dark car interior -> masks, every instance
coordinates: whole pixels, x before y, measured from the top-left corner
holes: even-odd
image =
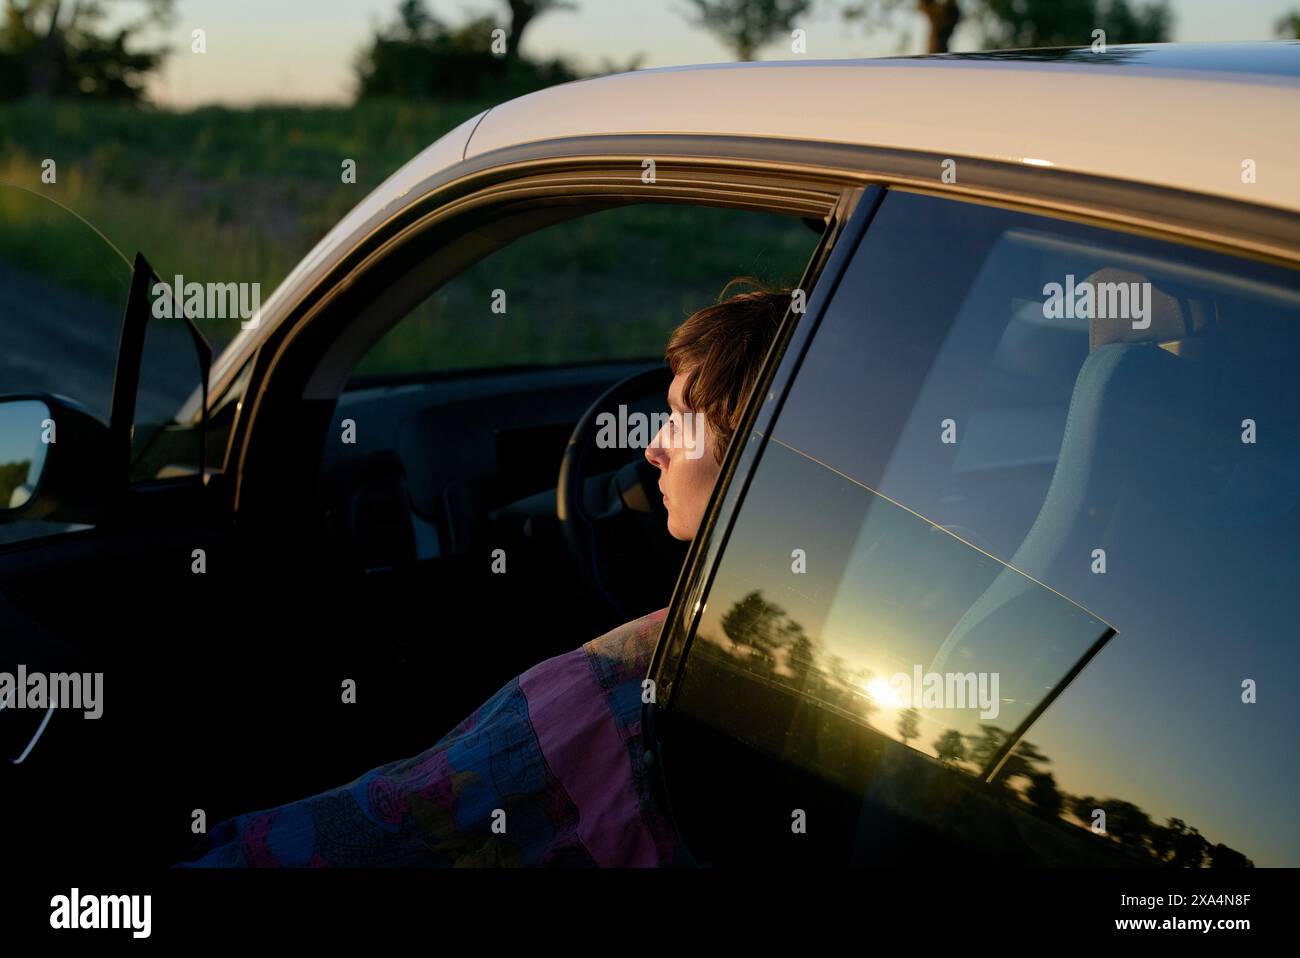
[[[607,389],[625,378],[648,372],[649,390],[627,408],[648,416],[662,409],[670,374],[661,362],[582,365],[557,369],[528,369],[441,378],[424,383],[362,385],[348,390],[339,401],[336,418],[375,424],[354,445],[328,443],[321,463],[321,498],[331,533],[358,566],[368,571],[391,569],[484,547],[520,543],[522,549],[547,555],[574,583],[585,578],[585,569],[573,567],[581,557],[568,554],[556,508],[557,478],[574,426]],[[667,549],[679,564],[684,549],[660,535],[667,517],[657,496],[650,495],[658,478],[654,467],[624,450],[593,450],[585,492],[598,513],[620,500],[636,503],[649,522],[629,533],[644,537],[647,549],[627,550],[626,561],[635,565],[627,579],[648,584],[622,608],[592,609],[593,623],[624,613],[633,617],[665,605],[676,571],[662,560]],[[618,486],[622,466],[628,466],[625,487]]]

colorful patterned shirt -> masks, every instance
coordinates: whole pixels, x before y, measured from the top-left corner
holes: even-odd
[[[414,757],[384,765],[339,788],[269,810],[246,813],[220,823],[204,840],[200,857],[179,867],[588,866],[641,867],[686,864],[675,834],[656,801],[644,760],[641,734],[642,685],[666,612],[665,608],[617,628],[571,652],[547,660],[516,677],[431,748]]]

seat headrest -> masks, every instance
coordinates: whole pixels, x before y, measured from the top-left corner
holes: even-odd
[[[1143,274],[1107,266],[1091,274],[1086,281],[1092,286],[1095,299],[1093,313],[1089,323],[1089,347],[1091,351],[1112,343],[1159,342],[1182,339],[1191,333],[1178,300],[1158,288]],[[1143,328],[1133,328],[1138,305],[1150,312],[1144,318]],[[1103,300],[1108,304],[1127,301],[1128,310],[1101,309],[1100,305]],[[1111,315],[1122,311],[1125,315]]]

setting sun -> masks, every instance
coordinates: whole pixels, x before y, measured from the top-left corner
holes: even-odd
[[[896,707],[900,700],[898,691],[883,679],[877,678],[870,681],[864,685],[865,690],[871,698],[881,705],[887,707]]]

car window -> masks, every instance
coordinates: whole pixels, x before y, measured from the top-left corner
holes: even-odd
[[[160,353],[168,359],[169,381],[157,384],[158,394],[152,409],[137,410],[136,433],[133,438],[130,480],[173,478],[197,473],[202,457],[208,471],[219,471],[223,468],[233,427],[251,378],[253,358],[245,360],[239,371],[210,404],[206,426],[198,419],[198,406],[190,407],[190,397],[181,392],[188,378],[195,380],[190,395],[197,397],[201,386],[201,368],[192,342],[179,340],[175,333],[188,333],[180,324],[169,325],[167,338],[154,337],[156,324],[146,334],[144,359],[146,363]],[[202,427],[206,448],[201,458],[199,437]]]
[[[763,449],[730,531],[664,715],[664,779],[687,846],[705,860],[812,858],[862,863],[927,859],[1054,865],[1300,865],[1300,829],[1292,812],[1300,768],[1289,758],[1300,735],[1300,709],[1279,682],[1300,670],[1294,623],[1300,614],[1300,281],[1292,270],[1101,228],[919,194],[892,192],[886,196],[823,318]]]
[[[662,358],[668,333],[692,312],[714,301],[725,280],[739,273],[754,273],[772,282],[797,283],[819,234],[798,217],[756,211],[671,204],[641,204],[596,212],[525,235],[456,276],[395,325],[356,366],[354,379],[522,365],[561,365],[591,362]]]

